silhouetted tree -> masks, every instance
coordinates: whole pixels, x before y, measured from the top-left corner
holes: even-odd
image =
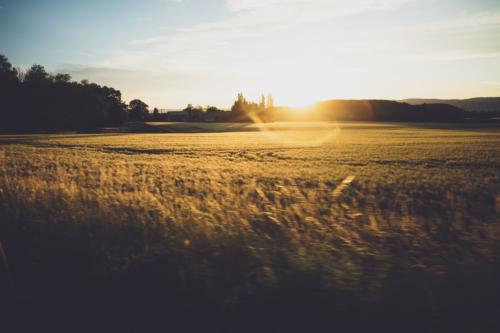
[[[263,95],[259,104],[252,102],[247,101],[243,94],[241,92],[238,96],[231,109],[231,121],[267,121],[266,108],[266,103],[265,98]]]
[[[156,108],[154,108],[149,120],[154,121],[159,121],[160,119],[160,113],[158,109],[158,108],[154,107]]]
[[[274,107],[274,99],[272,95],[270,93],[267,97],[267,102],[266,107],[268,111],[271,111]]]
[[[259,109],[261,110],[265,110],[266,108],[266,99],[264,95],[261,95],[261,99],[259,105]]]
[[[17,76],[17,72],[5,56],[0,55],[0,130],[4,130],[8,129],[9,125],[15,122],[18,122],[21,116],[15,108],[16,101],[18,98],[19,87],[20,83]]]
[[[42,65],[34,65],[26,71],[13,68],[5,56],[0,55],[0,118],[0,130],[12,132],[19,131],[42,131],[65,130],[94,131],[103,126],[112,125],[121,125],[126,119],[126,108],[121,99],[121,93],[115,89],[92,84],[85,80],[80,83],[71,82],[71,76],[67,74],[60,74],[50,75]]]
[[[217,107],[213,106],[208,106],[206,109],[206,113],[209,114],[215,114],[215,113],[223,111],[218,109]]]
[[[107,119],[105,125],[113,126],[117,126],[123,124],[127,119],[126,104],[122,102],[121,96],[121,92],[113,88],[107,87],[103,87],[102,90],[105,95],[105,99],[108,109],[108,114]]]
[[[214,106],[207,106],[205,114],[205,121],[214,122],[223,122],[230,121],[230,118],[231,112],[224,111]]]
[[[187,113],[188,117],[188,121],[194,121],[192,122],[199,121],[204,121],[204,115],[205,113],[202,106],[199,106],[195,107],[191,104],[188,104],[186,108],[183,111]]]
[[[36,83],[38,84],[43,83],[47,83],[47,82],[49,78],[49,74],[48,74],[43,66],[35,64],[26,72],[24,80],[24,83]]]
[[[148,106],[147,104],[142,101],[138,99],[133,99],[129,104],[129,118],[134,121],[143,121],[147,119],[149,113]]]
[[[1,83],[3,88],[6,85],[11,85],[17,83],[17,71],[8,60],[4,55],[0,55],[0,85]]]
[[[53,81],[57,83],[69,83],[71,80],[71,76],[68,74],[64,74],[58,73],[53,77]]]
[[[248,103],[243,94],[244,93],[239,93],[237,96],[237,98],[233,105],[231,109],[231,111],[235,116],[236,117],[241,116],[244,114],[247,107]]]

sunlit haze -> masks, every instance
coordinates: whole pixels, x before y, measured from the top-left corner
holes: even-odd
[[[500,0],[188,0],[90,0],[86,1],[38,0],[0,0],[0,54],[5,54],[14,65],[28,66],[36,62],[47,66],[47,70],[70,73],[75,80],[86,79],[120,89],[127,101],[139,97],[151,106],[174,109],[183,107],[188,103],[229,107],[237,92],[243,91],[250,99],[256,99],[262,93],[273,93],[277,105],[303,106],[318,100],[334,98],[377,98],[398,99],[414,97],[462,98],[500,95]]]

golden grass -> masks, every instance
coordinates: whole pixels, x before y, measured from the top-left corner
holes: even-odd
[[[397,267],[410,275],[420,271],[437,280],[449,273],[451,261],[459,265],[480,261],[496,262],[499,236],[500,130],[455,130],[432,128],[413,128],[402,125],[347,124],[340,127],[323,125],[303,128],[271,128],[272,135],[258,131],[232,133],[95,135],[60,135],[5,137],[0,141],[0,210],[4,219],[4,237],[19,237],[26,231],[16,231],[20,224],[35,230],[73,230],[69,239],[84,238],[82,251],[94,259],[85,268],[85,274],[108,274],[165,253],[175,262],[174,275],[188,285],[195,284],[202,290],[216,287],[224,304],[234,304],[238,299],[264,288],[279,288],[296,275],[309,276],[319,290],[354,290],[365,299],[377,299],[392,280],[391,273]],[[200,286],[185,274],[202,276],[205,286]],[[32,245],[37,252],[46,245]],[[45,258],[42,250],[38,260],[54,260]],[[342,185],[347,176],[355,178]]]

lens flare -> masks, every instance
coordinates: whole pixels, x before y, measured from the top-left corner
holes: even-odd
[[[340,135],[341,129],[337,122],[284,122],[272,123],[263,121],[261,118],[255,115],[249,115],[257,128],[271,141],[288,146],[315,147],[323,145],[333,140]]]

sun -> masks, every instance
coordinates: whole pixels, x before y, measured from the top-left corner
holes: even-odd
[[[309,106],[319,101],[331,98],[337,95],[339,91],[345,92],[345,88],[338,79],[333,78],[329,75],[317,75],[322,71],[317,70],[310,72],[303,69],[297,69],[296,73],[279,73],[269,78],[269,88],[276,100],[276,105],[286,106],[295,108],[301,112],[307,112]]]
[[[318,94],[318,90],[313,87],[308,87],[302,83],[289,82],[284,79],[279,81],[281,82],[275,85],[274,89],[272,90],[276,100],[278,106],[280,105],[292,107],[298,110],[305,110],[311,105],[320,99],[320,95]]]

